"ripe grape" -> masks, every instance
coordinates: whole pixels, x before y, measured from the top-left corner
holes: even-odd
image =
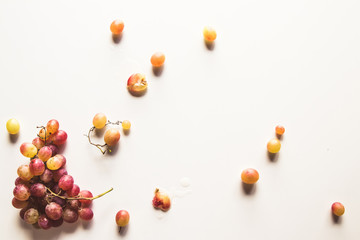
[[[105,133],[104,138],[105,143],[109,146],[113,146],[117,144],[120,138],[120,132],[116,129],[114,128],[110,128],[112,129],[108,129]]]
[[[119,211],[118,211],[115,218],[116,222],[117,225],[121,227],[122,227],[126,226],[129,222],[129,217],[130,219],[129,213],[125,210],[121,210]]]
[[[343,204],[339,202],[335,202],[334,204],[333,202],[331,209],[332,209],[332,213],[337,216],[342,216],[344,214],[345,210],[345,208]]]
[[[58,158],[57,161],[59,161],[61,165],[61,167],[64,167],[66,164],[66,159],[62,154],[58,154],[54,156],[54,158]]]
[[[65,175],[61,177],[58,184],[61,189],[65,191],[72,189],[74,182],[74,180],[72,176],[68,175]]]
[[[125,119],[122,123],[122,128],[125,130],[129,130],[131,128],[131,124],[130,121],[126,120]]]
[[[62,216],[62,211],[63,213],[62,207],[58,204],[54,202],[50,202],[45,208],[45,212],[48,217],[53,220],[57,220],[61,218]]]
[[[26,222],[30,224],[34,224],[37,223],[39,217],[39,213],[37,209],[33,208],[28,209],[25,213],[24,216],[25,223]]]
[[[32,158],[37,154],[37,150],[36,146],[31,143],[23,143],[20,147],[20,152],[21,152],[23,156],[30,158]]]
[[[30,160],[29,168],[31,173],[31,174],[35,176],[39,176],[43,174],[45,170],[45,165],[43,161],[37,158]]]
[[[65,208],[63,212],[63,216],[62,216],[64,221],[69,223],[73,223],[77,221],[79,216],[77,211],[74,210],[70,208]]]
[[[43,140],[38,137],[37,137],[33,139],[32,144],[38,149],[40,149],[45,146],[45,144]]]
[[[89,198],[92,198],[93,196],[91,192],[87,190],[82,190],[81,192],[80,190],[79,197]],[[92,201],[93,200],[79,199],[80,203],[81,203],[81,207],[87,207],[91,205]]]
[[[56,158],[55,156],[53,157],[51,157],[46,163],[47,168],[51,170],[59,170],[57,169],[61,168],[62,164],[62,162],[60,158]]]
[[[282,136],[284,134],[285,130],[286,129],[282,126],[278,125],[277,127],[276,125],[275,131],[278,136]]]
[[[274,138],[275,139],[272,139],[268,142],[267,147],[268,151],[271,153],[276,153],[280,151],[281,145],[280,141],[278,139]]]
[[[56,145],[50,144],[49,143],[48,148],[49,146],[52,151],[52,156],[56,156],[54,155],[58,154],[59,149],[58,148]]]
[[[68,173],[66,169],[65,168],[61,168],[55,171],[53,171],[53,178],[55,182],[58,182],[62,176],[67,175],[68,175]]]
[[[52,223],[51,219],[49,219],[45,214],[41,214],[43,215],[40,215],[38,219],[38,223],[39,227],[45,230],[49,229],[50,227],[51,229]]]
[[[38,158],[42,160],[44,162],[46,162],[51,156],[52,158],[52,151],[50,147],[49,146],[45,146],[41,148],[38,153]]]
[[[111,24],[110,29],[112,33],[112,34],[117,35],[121,34],[124,28],[124,22],[122,20],[116,19],[118,20],[114,20]]]
[[[17,171],[18,176],[23,180],[26,181],[32,180],[31,179],[33,176],[33,174],[31,173],[29,165],[20,165]]]
[[[79,215],[82,220],[88,221],[92,219],[93,217],[93,211],[89,208],[83,208],[79,210]]]
[[[20,125],[19,123],[16,119],[12,118],[13,119],[9,119],[6,124],[7,131],[11,134],[16,134],[18,133],[20,129]]]
[[[107,116],[106,118],[105,114],[101,113],[97,113],[94,117],[93,120],[93,124],[95,128],[100,129],[104,128],[107,122]]]
[[[241,178],[244,183],[249,184],[253,184],[257,182],[259,178],[259,172],[258,174],[257,170],[250,168],[243,170],[242,175],[241,173]]]
[[[40,138],[40,139],[45,141],[45,139],[47,143],[48,141],[50,136],[50,132],[45,128],[46,129],[42,128],[41,128],[38,135]]]
[[[66,132],[62,130],[58,130],[57,132],[51,135],[51,140],[53,143],[54,144],[58,146],[62,145],[66,142],[67,138],[67,134]]]
[[[46,168],[41,176],[40,174],[40,178],[42,182],[46,183],[50,183],[53,179],[53,174],[51,170],[47,169]]]
[[[159,67],[163,65],[165,61],[165,55],[163,53],[159,52],[155,53],[154,53],[151,58],[151,64],[155,67]]]
[[[37,183],[33,184],[30,188],[30,192],[31,196],[38,197],[44,197],[46,194],[46,189],[45,185],[44,185],[41,183]]]
[[[70,197],[74,197],[78,195],[80,191],[80,189],[78,185],[74,184],[73,183],[73,187],[70,189],[66,191],[67,195]]]
[[[21,201],[17,199],[14,197],[12,200],[12,204],[15,208],[20,209],[22,209],[28,206],[29,202],[27,201]]]
[[[210,42],[214,41],[216,39],[217,35],[216,31],[211,27],[205,27],[203,31],[203,33],[205,40],[209,41]]]
[[[80,204],[79,200],[78,200],[72,199],[74,200],[68,200],[67,203],[69,208],[76,210],[78,210],[80,206]]]
[[[59,127],[59,122],[57,120],[53,119],[51,120],[49,120],[46,127],[47,131],[49,131],[50,134],[52,134],[58,131]]]

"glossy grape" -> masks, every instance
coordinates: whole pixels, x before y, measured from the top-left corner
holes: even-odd
[[[211,27],[205,27],[203,31],[203,33],[205,40],[209,41],[210,42],[214,41],[216,39],[217,35],[216,31]]]
[[[65,166],[66,164],[66,159],[62,154],[58,154],[53,157],[58,159],[55,161],[57,161],[61,164],[61,168]]]
[[[44,197],[46,193],[46,189],[45,185],[44,185],[41,183],[37,183],[33,184],[30,188],[30,192],[31,196],[38,197]]]
[[[105,133],[104,138],[105,143],[109,146],[113,146],[117,144],[120,138],[120,134],[119,130],[118,130],[114,128],[110,128],[112,129],[108,129]]]
[[[87,190],[82,190],[81,192],[80,190],[79,197],[89,198],[92,198],[93,196],[91,192]],[[89,207],[91,205],[92,201],[93,200],[80,199],[81,207],[86,208],[84,207]]]
[[[62,216],[64,221],[69,223],[73,223],[77,221],[79,216],[77,211],[73,209],[69,208],[65,208],[63,212],[63,216]]]
[[[80,204],[79,200],[75,200],[76,199],[72,200],[68,200],[67,203],[69,208],[76,210],[78,210],[80,206]]]
[[[79,215],[82,220],[89,221],[92,219],[94,214],[93,213],[92,209],[88,208],[83,208],[79,210]]]
[[[33,176],[33,174],[31,173],[29,165],[22,165],[17,169],[17,173],[20,178],[25,181],[30,181]]]
[[[49,144],[48,146],[52,151],[52,156],[56,156],[54,155],[58,154],[59,150],[57,146],[52,144]]]
[[[273,139],[272,139],[268,142],[267,147],[268,151],[271,153],[276,153],[280,151],[281,145],[280,141],[276,138],[275,138]]]
[[[47,168],[51,170],[58,170],[60,167],[61,169],[62,163],[61,159],[57,158],[54,156],[55,157],[51,157],[46,163]]]
[[[25,222],[30,223],[28,224],[33,224],[37,223],[37,222],[39,218],[39,214],[38,210],[34,208],[31,208],[29,209],[25,212],[24,217]]]
[[[15,181],[15,186],[19,184],[29,185],[29,182],[24,180],[19,177],[17,177]]]
[[[165,55],[163,53],[159,52],[157,52],[152,55],[150,60],[152,65],[155,67],[159,67],[163,65],[165,61]]]
[[[45,170],[45,165],[43,161],[37,158],[30,160],[29,168],[31,173],[31,174],[35,176],[39,176],[43,174]]]
[[[242,175],[241,173],[241,178],[244,183],[249,184],[253,184],[257,182],[259,178],[259,172],[258,174],[257,170],[250,168],[243,170]]]
[[[58,130],[57,132],[52,135],[51,136],[51,140],[53,143],[54,144],[58,146],[62,145],[66,142],[67,138],[67,134],[66,132],[62,130]]]
[[[58,204],[54,202],[50,202],[45,208],[45,212],[48,217],[53,220],[57,220],[61,218],[62,216],[62,211],[63,213],[62,207]]]
[[[58,182],[62,176],[67,175],[68,175],[68,173],[66,169],[65,168],[61,168],[55,171],[53,171],[53,178],[55,182]]]
[[[50,147],[49,146],[45,146],[41,148],[38,153],[38,158],[42,160],[44,162],[46,162],[51,156],[52,158],[52,151]]]
[[[124,120],[122,123],[122,128],[125,130],[129,130],[131,128],[131,124],[129,120]]]
[[[37,150],[36,146],[31,143],[23,143],[20,147],[20,151],[22,155],[29,158],[33,158],[37,153]]]
[[[286,129],[282,126],[278,125],[277,127],[276,125],[275,131],[278,136],[282,136],[284,134],[285,130]]]
[[[43,140],[38,137],[37,137],[33,139],[32,144],[38,149],[40,149],[45,146],[45,144]]]
[[[342,216],[344,214],[345,210],[345,208],[343,204],[339,202],[335,202],[334,204],[333,202],[331,209],[332,209],[332,213],[337,216]]]
[[[51,218],[50,220],[45,214],[43,214],[39,216],[38,220],[38,224],[40,228],[46,230],[50,228],[51,228],[52,224]]]
[[[46,126],[47,132],[48,130],[50,134],[52,134],[58,131],[59,127],[59,122],[57,120],[53,119],[51,120],[49,120]]]
[[[74,180],[72,176],[68,175],[65,175],[61,177],[58,183],[59,187],[63,190],[66,191],[72,189],[74,182]]]
[[[112,34],[117,35],[121,34],[124,28],[124,22],[122,20],[118,19],[116,20],[114,20],[111,24],[110,29],[112,33]]]
[[[20,125],[19,123],[16,119],[12,118],[13,119],[9,119],[6,124],[7,131],[11,134],[16,134],[18,133],[20,129]]]
[[[100,129],[104,128],[107,122],[107,118],[105,114],[101,113],[97,113],[94,117],[93,120],[93,124],[95,128]]]
[[[129,222],[129,217],[130,219],[129,213],[125,210],[122,210],[118,211],[115,217],[116,223],[118,226],[122,227],[126,226]]]
[[[73,187],[70,189],[66,191],[67,195],[71,197],[74,197],[78,195],[80,191],[80,189],[78,185],[74,184],[73,183]]]

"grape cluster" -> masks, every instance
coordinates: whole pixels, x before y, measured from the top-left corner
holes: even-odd
[[[20,216],[25,222],[44,229],[60,226],[64,221],[70,223],[76,222],[80,216],[80,218],[87,221],[93,219],[93,212],[90,207],[93,199],[95,199],[90,191],[86,190],[81,191],[78,185],[74,184],[74,179],[67,171],[65,167],[66,163],[66,159],[63,155],[58,153],[58,147],[66,142],[67,138],[66,132],[59,129],[59,124],[57,120],[50,120],[45,127],[40,127],[41,129],[37,137],[30,143],[23,143],[20,148],[20,152],[26,157],[30,158],[30,163],[22,165],[18,168],[17,172],[19,177],[15,180],[15,187],[13,191],[14,197],[11,204],[16,208],[20,209]]]

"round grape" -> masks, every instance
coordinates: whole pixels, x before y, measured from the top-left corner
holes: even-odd
[[[74,197],[78,195],[80,191],[80,189],[78,185],[74,184],[73,183],[73,187],[70,189],[66,191],[67,195],[70,197]]]
[[[25,213],[24,216],[25,223],[26,222],[30,224],[34,224],[37,223],[39,217],[39,213],[37,209],[33,208],[28,209]]]
[[[63,212],[63,216],[62,216],[64,221],[69,223],[73,223],[77,221],[79,216],[77,211],[74,210],[70,208],[65,208]]]
[[[39,227],[45,230],[49,229],[50,227],[51,229],[52,223],[51,219],[49,219],[45,214],[41,214],[43,215],[40,215],[38,219],[38,223]]]
[[[38,137],[37,137],[33,139],[32,144],[38,149],[40,149],[45,146],[45,144],[43,140]]]
[[[124,120],[122,123],[122,128],[125,130],[129,130],[131,128],[131,124],[129,120]]]
[[[57,120],[53,119],[51,120],[49,120],[47,124],[46,129],[50,132],[48,133],[52,134],[58,131],[59,127],[59,122]]]
[[[284,134],[285,130],[286,129],[282,126],[278,125],[277,127],[276,125],[275,131],[278,136],[282,136]]]
[[[6,124],[7,131],[11,134],[16,134],[18,133],[20,129],[20,125],[19,123],[16,119],[12,118],[13,119],[9,119]]]
[[[112,129],[108,129],[105,133],[104,138],[105,143],[109,146],[113,146],[117,144],[120,138],[120,132],[116,129],[114,128],[110,128]]]
[[[42,128],[41,128],[38,135],[40,138],[40,139],[45,141],[48,142],[50,136],[50,132],[45,128],[46,129]]]
[[[51,157],[46,163],[47,168],[51,170],[58,170],[60,167],[61,169],[62,163],[61,159],[57,158],[54,156],[55,157]]]
[[[250,168],[243,170],[242,175],[241,173],[241,178],[244,183],[249,184],[253,184],[257,182],[259,178],[259,172],[258,174],[257,170]]]
[[[61,165],[61,167],[64,167],[66,164],[66,159],[62,154],[58,154],[54,156],[54,158],[58,158],[57,161],[59,161]]]
[[[68,203],[68,207],[75,210],[78,210],[80,206],[80,204],[79,200],[72,199],[74,200],[68,200],[67,203]]]
[[[12,204],[15,208],[20,209],[26,208],[28,206],[29,202],[27,201],[21,201],[17,199],[14,197],[12,200]]]
[[[67,138],[67,134],[66,132],[62,130],[58,130],[57,132],[52,135],[51,134],[51,139],[53,143],[54,144],[58,146],[62,145],[66,142]]]
[[[95,128],[100,129],[104,128],[107,122],[107,118],[105,114],[101,113],[97,113],[94,117],[93,120],[93,124]]]
[[[275,138],[273,139],[272,139],[268,142],[267,147],[268,151],[271,153],[276,153],[280,151],[281,145],[280,141],[276,138]]]
[[[203,33],[205,40],[210,41],[208,42],[212,42],[216,39],[217,35],[216,31],[211,27],[205,27],[203,31]]]
[[[339,202],[335,202],[334,204],[333,202],[331,209],[332,209],[332,213],[337,216],[342,216],[344,214],[345,210],[345,208],[343,204]]]
[[[15,181],[15,186],[19,184],[23,184],[28,186],[29,184],[29,182],[24,180],[19,177],[17,177]]]
[[[74,182],[74,180],[72,176],[68,175],[65,175],[61,177],[58,184],[61,189],[65,191],[72,189]]]
[[[163,65],[165,61],[165,55],[163,53],[159,52],[157,52],[152,55],[150,60],[152,65],[155,67],[159,67]]]
[[[17,169],[17,173],[20,178],[25,181],[28,181],[32,179],[33,175],[30,170],[30,169],[29,165],[22,165]]]
[[[53,174],[51,170],[47,169],[46,168],[41,176],[40,174],[40,178],[42,182],[46,183],[50,183],[53,179]]]
[[[81,192],[80,190],[79,197],[88,198],[92,198],[93,196],[91,192],[87,190],[82,190]],[[92,201],[93,200],[79,199],[80,203],[81,203],[81,207],[89,207],[91,205]]]
[[[35,176],[39,176],[43,174],[45,170],[45,165],[43,161],[37,158],[30,160],[29,168],[31,173],[31,174]]]
[[[42,160],[44,162],[46,162],[51,156],[52,158],[52,151],[50,147],[49,146],[45,146],[41,148],[38,153],[38,158]]]
[[[121,227],[122,227],[126,226],[129,222],[129,217],[130,219],[129,213],[125,210],[121,210],[119,211],[118,211],[115,218],[116,222],[117,225]]]
[[[124,22],[122,20],[116,19],[118,20],[114,20],[111,24],[110,29],[112,33],[112,34],[116,35],[120,35],[122,32],[124,28]]]
[[[82,220],[89,221],[93,218],[93,211],[89,208],[83,208],[79,210],[79,215]]]
[[[33,184],[30,188],[30,192],[31,196],[38,197],[44,197],[46,194],[46,189],[45,185],[44,185],[41,183],[37,183]]]
[[[37,150],[36,146],[31,143],[23,143],[20,147],[20,151],[22,155],[29,158],[33,158],[37,153]]]
[[[52,156],[56,156],[54,155],[58,154],[59,149],[58,148],[56,145],[50,144],[49,143],[48,148],[49,146],[52,151]]]
[[[55,171],[53,171],[53,178],[55,182],[58,182],[62,176],[67,175],[68,175],[68,173],[66,169],[65,168],[61,168]]]
[[[62,216],[62,211],[63,213],[62,207],[58,204],[54,202],[50,202],[45,208],[45,212],[48,217],[53,220],[57,220],[61,218]]]

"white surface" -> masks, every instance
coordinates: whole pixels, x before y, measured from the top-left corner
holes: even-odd
[[[0,5],[0,91],[1,113],[0,117],[2,154],[0,239],[234,239],[359,239],[360,200],[358,174],[359,167],[360,117],[360,60],[359,1],[311,0],[294,1],[282,0],[200,1],[27,1],[1,0]],[[36,230],[21,221],[11,203],[17,167],[27,161],[19,152],[20,143],[33,140],[36,134],[35,126],[44,124],[51,118],[59,119],[61,128],[68,132],[68,141],[64,153],[68,161],[67,168],[81,188],[90,189],[96,195],[114,186],[114,191],[93,203],[94,219],[90,225],[68,224],[48,231]],[[104,156],[83,137],[91,126],[93,115],[102,111],[112,120],[129,119],[132,123],[131,134],[121,137],[119,150],[114,154]],[[165,215],[152,209],[151,202],[156,186],[175,192],[186,190],[188,194],[174,198],[171,210]],[[140,98],[133,97],[126,91],[126,80],[135,72],[145,73],[149,83],[148,93]],[[267,157],[266,142],[274,136],[274,126],[283,124],[286,130],[278,160],[272,163]],[[259,170],[260,178],[253,195],[246,195],[241,187],[240,172],[249,166]],[[166,53],[165,69],[160,77],[153,76],[149,58],[156,50]],[[125,235],[119,235],[114,220],[116,212],[126,208],[131,214],[130,224]],[[202,30],[205,25],[213,25],[218,34],[214,50],[210,51],[203,45]],[[119,45],[112,42],[109,25],[117,17],[125,21],[124,35]],[[11,142],[5,128],[6,121],[13,116],[21,122],[21,134],[15,143]],[[330,207],[333,201],[341,201],[347,209],[340,225],[333,223],[330,213]],[[191,185],[184,190],[179,181],[184,177],[191,179]]]

